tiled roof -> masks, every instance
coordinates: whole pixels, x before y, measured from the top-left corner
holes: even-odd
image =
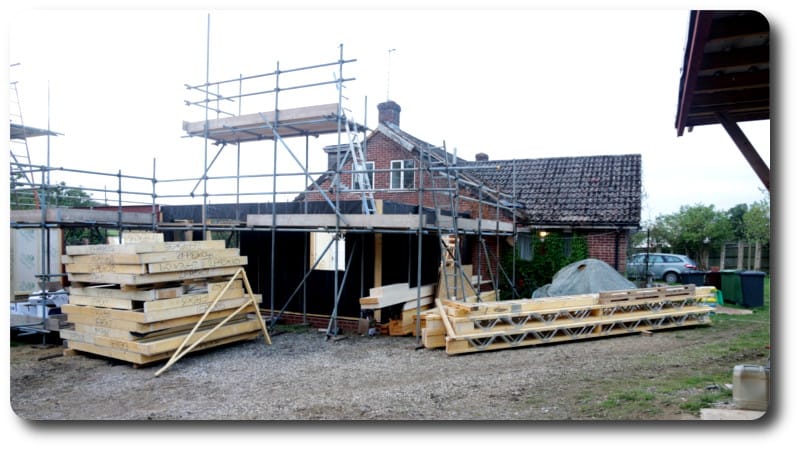
[[[485,183],[509,194],[516,190],[516,197],[523,207],[532,225],[599,226],[639,226],[641,212],[641,156],[637,154],[612,155],[514,160],[500,161],[496,160],[467,162],[468,165],[482,168],[476,173]]]

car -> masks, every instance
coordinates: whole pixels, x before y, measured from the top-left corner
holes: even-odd
[[[680,274],[697,270],[697,264],[690,258],[686,255],[663,253],[639,253],[630,257],[627,263],[626,273],[629,278],[640,279],[644,278],[645,270],[655,279],[659,279],[669,283],[677,283],[680,277]]]

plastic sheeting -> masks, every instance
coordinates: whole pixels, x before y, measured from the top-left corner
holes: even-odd
[[[551,283],[538,288],[533,294],[532,298],[538,298],[595,293],[607,291],[635,289],[636,285],[603,261],[595,259],[584,259],[565,266],[554,275]]]

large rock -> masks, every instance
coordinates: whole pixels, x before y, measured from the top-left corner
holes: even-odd
[[[558,296],[584,294],[618,290],[633,289],[637,286],[604,262],[596,259],[584,259],[565,266],[554,275],[552,283],[542,286],[533,293],[533,298],[554,297]]]

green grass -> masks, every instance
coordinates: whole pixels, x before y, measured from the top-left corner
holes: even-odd
[[[732,366],[725,365],[728,361],[732,364],[739,360],[748,359],[756,360],[768,358],[770,341],[770,284],[767,276],[764,288],[764,306],[752,309],[753,314],[745,315],[715,314],[712,320],[712,325],[683,332],[675,330],[677,340],[686,338],[686,332],[700,332],[708,335],[708,344],[696,348],[682,355],[683,363],[703,365],[707,371],[701,374],[686,374],[686,370],[675,370],[674,375],[660,374],[656,380],[634,373],[623,383],[615,386],[609,386],[602,392],[583,392],[578,400],[582,406],[581,411],[586,417],[616,420],[644,420],[663,417],[665,410],[699,415],[701,409],[711,407],[719,402],[732,402],[732,391],[725,386],[732,383]],[[731,329],[742,330],[734,338],[721,341],[714,339],[717,332]],[[719,369],[712,369],[704,364],[710,360],[718,362]],[[738,308],[727,303],[727,307]]]

